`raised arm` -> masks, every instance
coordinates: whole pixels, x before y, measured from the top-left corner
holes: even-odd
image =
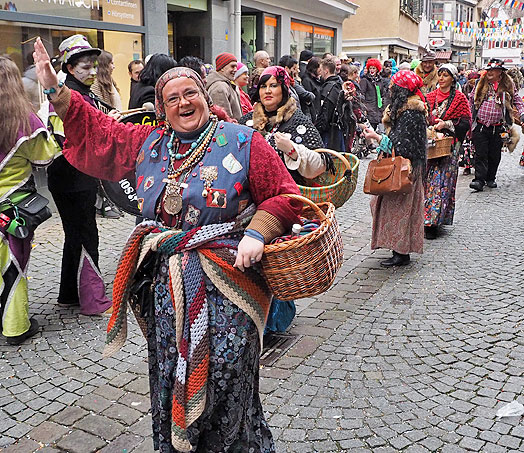
[[[102,179],[116,181],[134,171],[136,158],[143,143],[147,137],[153,130],[153,126],[146,126],[120,123],[94,108],[85,101],[79,93],[70,90],[64,86],[59,86],[56,73],[51,65],[48,54],[39,37],[35,43],[34,59],[38,78],[48,95],[55,108],[56,112],[63,121],[66,140],[63,154],[74,167],[87,174]]]

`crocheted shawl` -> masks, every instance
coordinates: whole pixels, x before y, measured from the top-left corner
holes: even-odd
[[[107,330],[106,344],[103,355],[107,357],[122,347],[127,336],[126,309],[131,296],[130,289],[137,269],[149,253],[156,253],[169,257],[170,292],[175,310],[176,340],[178,355],[176,374],[172,402],[172,443],[176,450],[191,451],[186,429],[201,415],[205,408],[209,359],[209,326],[208,309],[204,276],[208,277],[223,295],[248,314],[258,328],[261,343],[270,303],[271,295],[262,275],[254,267],[246,269],[244,273],[233,267],[239,241],[245,228],[255,211],[255,205],[244,210],[237,218],[230,222],[200,226],[188,231],[175,230],[159,226],[150,222],[145,222],[137,226],[130,236],[121,256],[113,285],[113,312]],[[132,306],[142,331],[146,334],[146,322]]]
[[[447,120],[465,118],[469,120],[471,119],[471,112],[468,100],[467,99],[464,94],[459,91],[455,91],[446,99],[446,107],[442,119]],[[429,112],[431,116],[437,105],[437,96],[439,89],[427,94],[427,99],[429,107]]]

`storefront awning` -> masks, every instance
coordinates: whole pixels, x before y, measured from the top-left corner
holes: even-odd
[[[438,51],[437,50],[436,55],[437,60],[450,60],[452,52],[453,51]]]

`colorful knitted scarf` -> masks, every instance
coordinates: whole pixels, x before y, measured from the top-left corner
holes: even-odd
[[[254,205],[245,210],[231,222],[201,226],[188,231],[173,230],[148,222],[138,225],[129,238],[120,259],[113,287],[113,313],[109,322],[104,356],[109,356],[123,345],[127,336],[126,310],[134,275],[146,256],[152,252],[169,257],[170,292],[175,311],[176,339],[178,355],[172,407],[172,443],[176,450],[191,451],[186,430],[202,413],[205,408],[209,358],[209,328],[208,309],[204,276],[208,277],[218,290],[227,298],[248,314],[258,328],[261,343],[270,303],[271,295],[262,275],[254,268],[248,268],[244,273],[233,267],[239,240],[255,209]],[[134,310],[142,332],[146,332],[145,320]]]

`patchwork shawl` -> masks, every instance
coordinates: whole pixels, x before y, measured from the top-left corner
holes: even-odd
[[[175,313],[176,339],[178,354],[172,406],[172,443],[176,450],[191,451],[186,429],[202,414],[205,407],[209,358],[209,319],[204,276],[208,277],[218,290],[227,298],[250,316],[257,327],[261,342],[270,304],[271,294],[261,274],[256,267],[248,268],[244,273],[233,267],[240,239],[256,208],[252,205],[230,222],[200,226],[187,231],[176,230],[160,226],[153,222],[145,222],[137,226],[131,234],[121,255],[113,287],[113,313],[108,325],[104,356],[109,356],[122,347],[127,336],[127,305],[132,295],[130,291],[136,271],[147,255],[153,253],[169,257],[169,286]],[[146,321],[132,305],[135,316],[145,336],[146,330]]]

